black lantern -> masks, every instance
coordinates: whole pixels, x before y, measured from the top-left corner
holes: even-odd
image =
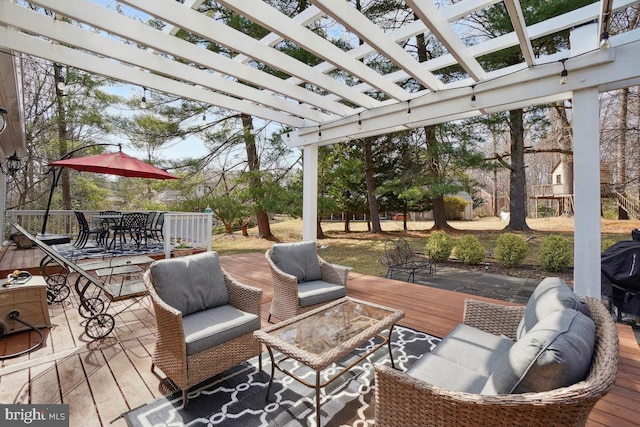
[[[7,161],[6,165],[8,174],[12,176],[20,169],[21,165],[21,161],[16,152],[14,152],[14,154],[8,157],[7,156]]]
[[[7,125],[6,117],[7,111],[5,108],[1,107],[0,108],[0,134],[4,131]]]

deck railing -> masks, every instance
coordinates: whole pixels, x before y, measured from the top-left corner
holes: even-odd
[[[165,257],[170,258],[171,250],[181,243],[196,248],[206,248],[208,252],[212,250],[213,219],[211,213],[171,212],[165,212],[164,217],[163,232]],[[65,210],[52,210],[49,214],[46,233],[51,234],[61,234],[73,237],[78,235],[79,227],[73,211]],[[35,235],[41,233],[45,210],[7,210],[6,215],[7,220],[12,220],[20,224],[26,230]],[[88,219],[100,212],[97,211],[83,211]],[[5,227],[7,236],[14,232],[7,221]]]
[[[185,244],[191,247],[198,248],[207,248],[208,252],[212,250],[212,232],[213,230],[212,215],[208,213],[197,213],[170,212],[165,213],[163,229],[165,258],[169,258],[171,253],[171,249],[180,244]]]

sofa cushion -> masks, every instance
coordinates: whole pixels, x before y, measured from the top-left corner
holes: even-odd
[[[557,277],[549,277],[540,282],[530,297],[526,306],[525,313],[518,326],[517,331],[517,339],[519,339],[535,326],[539,320],[545,318],[548,314],[568,308],[576,310],[584,314],[590,318],[591,314],[589,306],[572,291],[563,280]]]
[[[435,386],[442,387],[456,392],[479,393],[487,380],[487,376],[478,373],[472,370],[459,365],[445,358],[436,355],[432,353],[427,353],[418,361],[405,372],[410,376]]]
[[[305,307],[341,298],[346,296],[346,288],[343,286],[330,283],[320,280],[315,280],[304,282],[298,284],[298,298],[300,307]]]
[[[524,336],[513,345],[501,362],[501,369],[496,369],[489,378],[483,392],[485,394],[501,394],[510,393],[541,392],[571,385],[584,379],[589,372],[595,341],[595,326],[592,319],[573,309],[567,309],[549,314],[540,321]]]
[[[431,353],[446,359],[457,365],[465,368],[487,377],[495,370],[497,365],[503,360],[503,355],[507,354],[514,343],[509,337],[495,335],[464,324],[459,324],[433,349]]]
[[[273,261],[276,266],[285,273],[293,275],[297,277],[298,282],[303,282],[316,280],[320,280],[322,276],[321,268],[318,260],[316,243],[312,241],[307,242],[283,243],[273,245],[271,252]]]
[[[186,354],[191,355],[196,354],[254,331],[261,327],[260,319],[257,315],[244,312],[230,305],[223,305],[194,313],[183,318],[183,328],[185,336],[186,348]]]
[[[158,260],[151,265],[150,270],[155,290],[159,297],[168,304],[181,312],[183,316],[206,309],[228,304],[228,294],[217,252],[205,252],[204,253],[178,258]]]

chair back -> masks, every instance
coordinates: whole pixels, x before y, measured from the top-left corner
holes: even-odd
[[[147,214],[147,215],[145,223],[145,229],[148,230],[152,229],[154,225],[154,223],[157,213],[156,211],[152,211]]]
[[[87,220],[83,212],[78,211],[74,211],[74,213],[78,221],[80,228],[81,231],[88,231],[89,229],[89,225]]]
[[[143,230],[146,222],[147,214],[143,213],[136,212],[134,213],[126,213],[122,215],[121,220],[120,226],[125,229],[130,230]]]
[[[385,261],[382,263],[388,267],[392,267],[397,266],[403,264],[403,260],[401,260],[397,242],[390,239],[385,241]]]
[[[164,221],[165,212],[160,212],[156,215],[155,220],[155,222],[153,226],[153,230],[157,232],[162,232]]]

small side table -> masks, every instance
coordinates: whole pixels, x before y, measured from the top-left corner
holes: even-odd
[[[41,276],[32,276],[30,280],[23,284],[16,284],[0,288],[0,336],[8,334],[31,329],[29,326],[25,325],[10,317],[11,312],[18,312],[18,318],[38,328],[47,328],[51,326],[47,301],[47,285],[45,279]]]

